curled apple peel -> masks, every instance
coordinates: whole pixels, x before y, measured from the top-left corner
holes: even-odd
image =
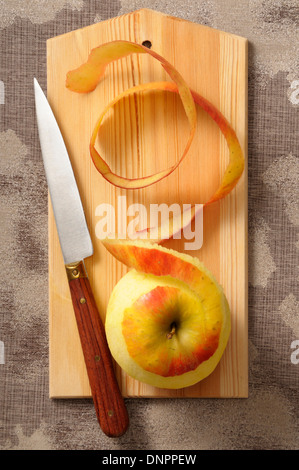
[[[218,125],[226,140],[229,150],[229,162],[219,187],[215,192],[203,205],[205,206],[224,198],[237,184],[244,170],[244,156],[235,131],[219,110],[211,103],[189,87],[179,72],[164,58],[152,50],[136,43],[121,40],[107,43],[92,49],[87,61],[76,69],[67,73],[66,86],[69,90],[79,93],[88,93],[94,90],[99,83],[105,72],[107,65],[113,61],[120,59],[134,53],[149,54],[154,58],[159,61],[174,82],[153,82],[136,86],[125,91],[112,100],[105,108],[98,119],[91,136],[90,143],[90,154],[96,168],[105,179],[115,186],[125,189],[137,189],[147,187],[158,182],[175,171],[186,156],[191,146],[195,134],[197,118],[196,114],[195,103],[205,110]],[[125,97],[137,93],[159,90],[179,93],[188,120],[190,131],[186,145],[182,155],[178,161],[170,167],[155,174],[143,177],[130,179],[113,173],[111,169],[96,149],[95,145],[97,136],[106,113],[119,101]],[[183,228],[183,220],[173,220],[171,229],[160,226],[158,237],[155,241],[159,243],[164,240],[172,237],[174,232]],[[185,223],[189,224],[197,214],[194,206],[190,208],[189,220],[185,219]]]
[[[215,369],[226,347],[231,328],[229,307],[222,289],[213,276],[197,258],[146,241],[110,240],[103,240],[104,246],[112,255],[131,269],[115,286],[110,297],[107,309],[105,325],[108,344],[114,359],[127,374],[145,383],[161,388],[181,388],[193,385],[208,376]]]
[[[123,58],[134,53],[148,54],[158,60],[177,86],[177,90],[181,98],[183,106],[187,116],[190,127],[189,137],[182,156],[178,162],[171,167],[167,169],[147,177],[135,178],[125,178],[115,174],[100,155],[95,146],[96,139],[103,119],[108,110],[125,97],[138,92],[143,92],[157,90],[167,90],[170,82],[154,82],[134,87],[122,93],[109,103],[101,114],[94,128],[90,142],[90,153],[95,166],[105,179],[114,185],[121,188],[128,189],[136,189],[149,186],[159,181],[173,172],[184,158],[188,151],[192,142],[195,133],[196,125],[196,111],[189,87],[183,78],[175,68],[165,59],[155,52],[142,45],[126,41],[113,41],[92,49],[87,61],[78,68],[67,73],[66,87],[71,90],[80,93],[88,93],[94,90],[104,74],[106,68],[109,63],[117,59]]]

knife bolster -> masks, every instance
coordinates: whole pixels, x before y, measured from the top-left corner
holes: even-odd
[[[85,267],[83,259],[82,261],[80,261],[68,264],[65,265],[67,276],[69,281],[80,278],[88,278],[87,273]]]

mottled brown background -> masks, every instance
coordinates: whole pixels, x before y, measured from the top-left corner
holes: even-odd
[[[291,343],[299,338],[298,264],[299,246],[299,142],[298,138],[299,78],[298,58],[299,30],[298,0],[162,0],[149,2],[144,0],[0,0],[0,79],[4,84],[5,96],[0,86],[1,259],[1,291],[0,340],[5,344],[5,364],[0,364],[0,449],[76,449],[146,449],[150,450],[239,449],[298,449],[298,401],[299,365],[291,362]],[[131,423],[128,433],[119,439],[110,440],[99,430],[91,400],[48,400],[47,188],[42,164],[34,114],[33,77],[37,77],[42,87],[46,90],[46,40],[51,37],[143,7],[146,7],[246,37],[249,41],[249,337],[250,377],[249,399],[127,399]]]

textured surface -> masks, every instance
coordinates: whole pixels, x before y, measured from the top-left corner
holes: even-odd
[[[131,423],[130,431],[122,438],[111,441],[100,432],[90,400],[50,401],[48,397],[48,366],[47,189],[42,165],[35,121],[32,81],[34,75],[46,90],[46,39],[147,5],[145,1],[126,1],[48,0],[47,2],[10,0],[0,1],[1,83],[0,91],[1,247],[2,266],[0,338],[5,348],[5,364],[0,363],[0,449],[285,449],[298,448],[298,381],[299,364],[291,363],[292,342],[299,339],[298,322],[298,222],[298,129],[299,87],[298,64],[298,4],[296,0],[234,1],[153,1],[151,8],[249,38],[249,341],[249,398],[244,400],[192,399],[127,400]]]

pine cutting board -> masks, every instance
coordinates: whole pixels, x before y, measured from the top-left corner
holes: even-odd
[[[149,208],[150,203],[182,204],[201,203],[207,200],[218,186],[228,160],[227,145],[216,125],[202,110],[198,109],[198,130],[188,155],[176,171],[162,182],[142,190],[126,191],[115,188],[103,179],[93,166],[89,153],[89,139],[98,116],[105,105],[120,92],[139,83],[169,79],[160,64],[147,55],[133,55],[109,65],[100,86],[90,95],[78,95],[65,89],[66,72],[77,67],[86,60],[91,49],[103,43],[118,39],[140,42],[151,41],[153,50],[163,56],[179,70],[189,85],[218,107],[234,127],[246,157],[247,153],[247,39],[149,10],[143,9],[50,39],[47,43],[48,98],[56,116],[67,146],[81,195],[94,246],[94,256],[85,262],[95,296],[103,321],[109,297],[114,285],[128,271],[105,250],[96,236],[96,225],[99,220],[96,209],[102,203],[112,204],[118,214],[118,196],[126,196],[126,206],[138,202]],[[226,351],[215,371],[206,379],[194,386],[179,390],[164,390],[145,385],[130,378],[116,365],[116,373],[124,397],[246,397],[248,392],[247,269],[247,174],[246,169],[237,186],[226,199],[207,208],[204,213],[202,249],[188,253],[197,256],[210,269],[223,287],[231,308],[232,316],[232,332]],[[101,132],[100,147],[108,162],[117,173],[131,177],[147,175],[169,166],[180,157],[188,135],[187,123],[178,97],[168,93],[153,93],[145,95],[135,95],[120,102],[106,119]],[[60,398],[91,397],[90,391],[51,206],[49,201],[49,306],[50,378],[50,397]],[[184,240],[172,240],[164,244],[180,251],[184,251]]]

